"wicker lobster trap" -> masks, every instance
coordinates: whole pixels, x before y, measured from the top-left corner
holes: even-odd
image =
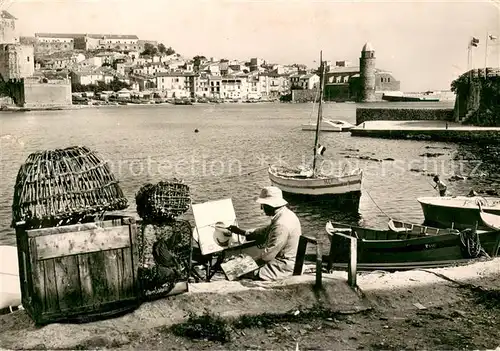
[[[155,184],[145,184],[138,192],[136,196],[137,212],[144,221],[149,223],[158,224],[167,223],[173,221],[177,217],[185,213],[189,208],[191,202],[190,197],[189,187],[180,180],[174,179],[172,181],[162,182]]]
[[[25,228],[43,228],[94,221],[95,215],[107,211],[127,209],[127,201],[117,181],[111,171],[108,164],[86,146],[74,146],[68,148],[36,152],[29,155],[26,161],[20,168],[16,179],[12,209],[13,221],[11,225],[15,226],[17,222],[24,222]]]
[[[190,203],[189,186],[174,178],[172,181],[162,182],[155,184],[146,184],[138,191],[136,198],[137,212],[142,219],[142,223],[138,240],[139,262],[139,270],[138,275],[142,291],[145,298],[152,299],[170,295],[174,293],[187,291],[187,284],[190,274],[192,247],[192,228],[189,222],[185,220],[179,220],[177,217],[183,214],[189,209]]]

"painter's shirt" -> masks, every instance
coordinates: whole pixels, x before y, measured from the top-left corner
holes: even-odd
[[[261,267],[258,273],[260,278],[264,280],[277,280],[292,275],[295,263],[299,239],[301,235],[301,225],[297,215],[285,206],[277,210],[276,214],[273,216],[269,225],[250,231],[247,237],[250,240],[254,240],[263,244],[264,249],[260,257],[257,261]]]

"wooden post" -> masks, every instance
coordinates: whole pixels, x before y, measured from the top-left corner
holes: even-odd
[[[322,255],[321,248],[319,242],[317,242],[316,245],[316,256],[317,254],[316,263],[316,278],[315,287],[318,289],[322,287]]]
[[[299,239],[299,243],[297,251],[296,260],[293,275],[300,275],[302,274],[302,270],[305,258],[306,248],[307,248],[308,238],[302,235]]]
[[[333,254],[335,245],[336,245],[335,235],[332,235],[330,239],[330,247],[328,255],[327,270],[328,274],[329,273],[332,271],[334,260],[335,259]]]
[[[350,252],[348,266],[348,284],[352,287],[356,287],[357,283],[356,279],[357,271],[357,239],[353,237],[350,240]]]

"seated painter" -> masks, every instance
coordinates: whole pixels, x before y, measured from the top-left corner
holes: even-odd
[[[228,228],[231,232],[242,235],[245,235],[248,240],[254,240],[263,247],[263,252],[255,259],[260,268],[250,274],[252,279],[271,280],[278,280],[292,275],[295,263],[299,239],[301,235],[301,225],[297,216],[287,206],[287,201],[283,199],[282,193],[279,188],[271,186],[263,188],[256,202],[261,204],[261,207],[266,215],[272,217],[269,225],[259,228],[251,230],[243,230],[234,225]]]

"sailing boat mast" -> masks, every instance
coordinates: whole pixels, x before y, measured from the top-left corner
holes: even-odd
[[[313,159],[313,176],[315,175],[316,171],[316,157],[319,141],[319,134],[321,125],[322,113],[323,88],[324,67],[322,57],[322,51],[320,51],[320,68],[319,99],[318,114],[317,121],[315,139]]]

